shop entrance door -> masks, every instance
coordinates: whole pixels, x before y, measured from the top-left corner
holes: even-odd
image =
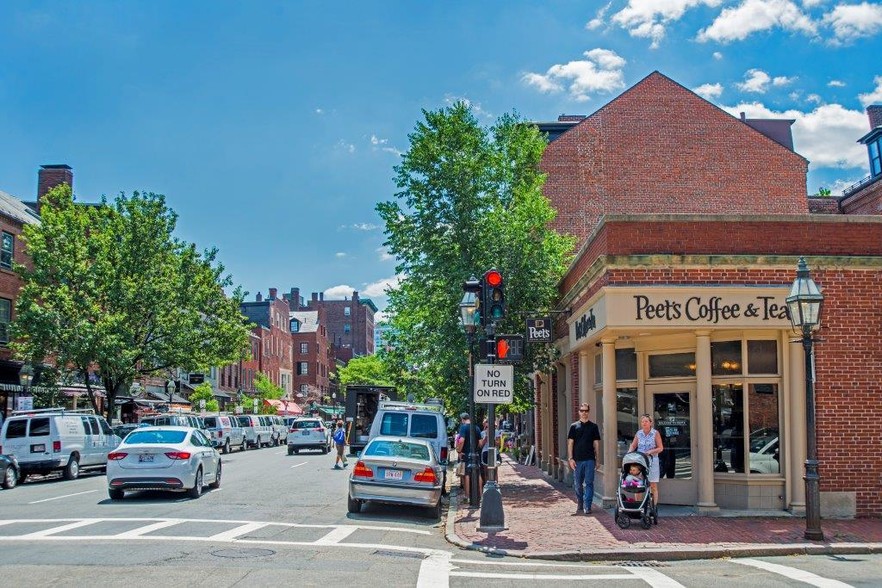
[[[660,456],[660,473],[659,491],[661,504],[694,505],[697,501],[697,478],[693,463],[695,452],[692,427],[695,389],[693,384],[667,385],[647,386],[650,411],[654,420],[653,425],[661,435],[665,450]]]

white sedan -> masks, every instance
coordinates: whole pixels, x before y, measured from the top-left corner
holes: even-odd
[[[202,431],[190,427],[172,426],[156,426],[137,429],[131,432],[117,448],[108,454],[107,468],[108,494],[113,501],[123,499],[126,490],[157,490],[186,491],[191,498],[199,498],[207,481],[211,488],[220,488],[222,466],[220,455]]]

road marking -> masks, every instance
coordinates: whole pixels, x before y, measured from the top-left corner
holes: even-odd
[[[230,540],[255,530],[265,527],[267,523],[251,523],[247,524],[241,525],[233,529],[219,533],[209,537],[208,540],[217,541],[225,541]]]
[[[333,529],[315,542],[316,544],[325,545],[337,544],[352,534],[356,529],[356,527],[338,527]]]
[[[417,588],[448,588],[450,574],[453,567],[451,564],[451,554],[446,552],[434,552],[422,561],[418,575],[417,584]]]
[[[525,580],[568,580],[572,581],[581,580],[631,580],[635,579],[633,574],[626,573],[614,574],[600,574],[596,575],[592,574],[575,575],[557,574],[523,573],[504,573],[451,571],[449,576],[456,577],[464,577],[490,579]]]
[[[147,525],[115,535],[115,537],[122,539],[132,538],[136,538],[153,531],[165,528],[179,524],[184,521],[180,520],[167,520],[151,524],[152,525]]]
[[[684,588],[682,584],[667,576],[655,569],[647,567],[639,567],[628,570],[639,577],[654,588]]]
[[[303,463],[296,464],[291,466],[292,469],[298,467],[299,467],[308,463],[309,462],[301,462]]]
[[[96,492],[99,490],[91,490],[87,491],[50,498],[34,501],[28,503],[29,505],[52,501],[90,493]]]
[[[47,529],[20,536],[17,538],[27,540],[41,538],[47,538],[57,533],[86,526],[91,525],[100,521],[100,519],[87,519]]]
[[[823,588],[853,588],[850,584],[845,583],[835,580],[822,577],[806,571],[791,567],[750,558],[731,559],[732,562],[754,567],[777,574],[781,575],[788,578]]]

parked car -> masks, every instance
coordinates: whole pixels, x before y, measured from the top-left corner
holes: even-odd
[[[20,477],[20,471],[15,457],[11,455],[4,455],[0,454],[0,484],[5,489],[12,489],[17,485]]]
[[[288,426],[282,416],[273,415],[268,418],[270,418],[275,438],[275,442],[274,445],[282,445],[287,443]]]
[[[95,414],[90,410],[70,410],[56,408],[25,411],[15,411],[3,424],[0,434],[0,453],[15,455],[20,469],[21,480],[32,474],[47,474],[54,471],[61,471],[65,479],[72,480],[79,476],[81,469],[104,468],[107,462],[107,454],[120,443],[120,438],[116,436],[104,418]]]
[[[113,426],[113,431],[120,439],[124,439],[128,433],[140,426],[138,424],[128,423],[124,424],[120,424]]]
[[[179,412],[177,413],[170,413],[159,415],[146,416],[141,418],[140,423],[144,425],[161,426],[187,426],[199,429],[208,436],[210,436],[210,432],[207,428],[201,416],[190,413]]]
[[[298,453],[303,449],[317,449],[326,454],[330,451],[330,446],[328,440],[327,431],[322,420],[314,417],[304,417],[296,419],[292,422],[289,430],[287,439],[288,455]]]
[[[207,415],[202,417],[205,426],[209,433],[209,437],[214,447],[221,448],[223,454],[228,454],[233,446],[238,446],[240,450],[245,450],[246,446],[245,435],[237,417],[232,415]]]
[[[428,507],[433,517],[440,519],[444,466],[438,462],[434,449],[429,441],[424,439],[379,436],[371,439],[361,454],[350,475],[347,507],[350,513],[359,513],[364,502],[377,502]]]
[[[779,438],[776,436],[770,439],[761,437],[750,439],[749,467],[751,473],[772,474],[780,474]]]
[[[201,495],[206,481],[211,488],[220,488],[222,467],[221,456],[201,430],[190,427],[164,426],[153,426],[139,429],[129,434],[124,442],[108,455],[107,472],[108,494],[113,501],[123,499],[126,490],[153,490],[186,491],[190,497],[197,498]]]
[[[244,432],[247,446],[257,449],[264,446],[268,446],[272,443],[273,435],[271,425],[266,416],[256,415],[239,415],[237,418]]]

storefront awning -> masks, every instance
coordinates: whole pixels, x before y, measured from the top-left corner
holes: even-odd
[[[264,400],[267,405],[272,406],[276,408],[276,414],[283,416],[287,416],[303,414],[303,409],[295,401],[289,400],[270,400]]]

